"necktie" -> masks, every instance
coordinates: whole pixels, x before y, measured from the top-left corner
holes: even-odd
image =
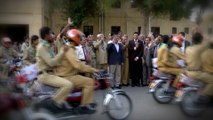
[[[101,47],[103,51],[105,51],[104,42],[102,40],[101,45]]]

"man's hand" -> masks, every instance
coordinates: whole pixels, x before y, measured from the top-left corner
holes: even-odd
[[[69,49],[69,47],[65,45],[63,50],[65,51],[63,52],[67,52]]]
[[[102,70],[97,69],[93,72],[98,73]]]
[[[134,61],[135,60],[136,62],[139,58],[140,57],[135,57]]]
[[[142,64],[145,64],[145,61],[143,57],[142,58]]]

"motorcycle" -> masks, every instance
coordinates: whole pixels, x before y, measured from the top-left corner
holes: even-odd
[[[0,109],[0,118],[11,120],[16,119],[29,120],[27,114],[24,113],[26,113],[26,109],[28,106],[29,101],[28,100],[20,88],[20,82],[19,82],[15,79],[11,78],[7,80],[0,80],[0,104],[1,102]],[[15,65],[17,66],[13,67],[12,71],[12,74],[17,75],[17,74],[19,70],[20,65],[18,65],[15,61]]]
[[[175,97],[176,88],[172,87],[172,85],[176,77],[176,76],[169,74],[161,72],[158,69],[157,62],[157,58],[155,58],[152,60],[153,66],[153,74],[154,78],[151,81],[149,85],[149,93],[152,93],[153,97],[158,103],[163,104],[167,104],[171,102],[172,102]],[[186,66],[185,65],[183,60],[178,60],[177,63],[179,65],[182,67]]]
[[[30,95],[34,102],[32,105],[33,106],[31,110],[29,110],[32,114],[30,119],[33,120],[43,119],[47,120],[52,119],[64,119],[80,117],[86,115],[79,112],[79,108],[82,97],[82,91],[81,89],[75,90],[66,98],[66,102],[72,107],[68,110],[64,110],[64,112],[62,112],[58,113],[56,109],[54,108],[49,107],[48,104],[53,93],[55,93],[56,89],[56,88],[46,85],[45,85],[41,83],[36,80],[34,80],[28,83],[31,84],[33,83],[36,87],[37,86],[36,92],[29,94],[29,90],[25,89],[27,95]],[[105,92],[103,104],[103,113],[106,113],[111,119],[118,120],[123,120],[127,118],[131,114],[132,110],[132,102],[130,98],[123,90],[117,89],[112,89],[110,86],[109,80],[111,79],[111,76],[105,72],[101,72],[99,73],[94,73],[95,79],[95,90],[106,90]]]
[[[154,80],[151,81],[149,85],[149,94],[150,92],[153,96],[154,100],[161,104],[165,104],[170,103],[173,99],[175,94],[175,90],[172,86],[173,82],[175,78],[175,76],[168,74],[157,71],[159,73],[155,74]]]
[[[179,89],[176,92],[177,101],[180,102],[180,108],[183,113],[187,116],[192,117],[197,117],[202,115],[207,108],[207,107],[212,106],[213,101],[211,100],[212,101],[208,104],[204,105],[197,105],[195,102],[195,100],[197,100],[204,86],[204,85],[201,81],[195,80],[192,79],[183,74],[181,76],[180,82],[178,84]]]

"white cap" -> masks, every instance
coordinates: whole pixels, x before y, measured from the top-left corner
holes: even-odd
[[[9,37],[5,37],[1,40],[4,42],[12,42],[10,38]]]

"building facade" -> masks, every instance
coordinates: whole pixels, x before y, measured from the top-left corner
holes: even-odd
[[[38,35],[39,34],[39,30],[43,25],[51,26],[51,22],[49,10],[49,0],[17,0],[19,1],[13,0],[1,0],[0,3],[0,35],[2,36],[6,35],[11,37],[13,41],[23,41],[24,37],[26,36],[30,36],[34,34]]]
[[[50,0],[19,0],[17,3],[17,0],[0,0],[0,36],[5,35],[5,34],[11,36],[14,41],[22,41],[25,35],[29,35],[30,36],[34,34],[39,34],[39,29],[43,26],[50,26],[55,33],[59,33],[60,28],[66,24],[68,18],[59,11],[51,10],[50,4]],[[107,10],[107,12],[102,16],[90,18],[83,22],[81,29],[86,35],[91,34],[95,35],[100,32],[101,32],[107,35],[108,33],[121,31],[129,36],[130,40],[134,32],[139,32],[144,35],[144,20],[143,16],[139,10],[133,6],[132,2],[124,1]],[[192,30],[196,24],[188,19],[172,20],[169,16],[165,16],[157,17],[150,16],[149,23],[149,27],[151,32],[158,34],[176,34],[181,31],[190,34]],[[208,34],[213,32],[212,19],[208,23],[202,24],[205,26],[204,33]]]

